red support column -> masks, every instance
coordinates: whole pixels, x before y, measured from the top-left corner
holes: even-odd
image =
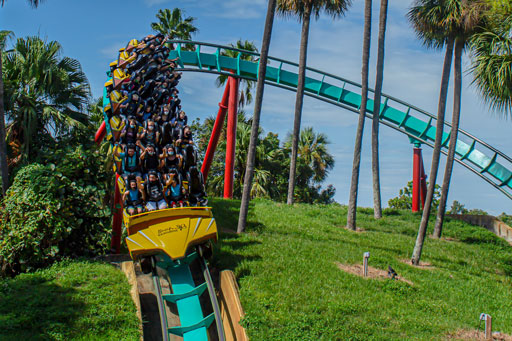
[[[95,142],[98,144],[100,144],[106,134],[106,124],[103,120],[100,126],[95,134]]]
[[[413,164],[413,179],[412,202],[412,212],[418,212],[420,208],[420,177],[421,155],[421,149],[416,146],[414,149]]]
[[[114,201],[113,214],[113,222],[111,244],[111,251],[119,255],[120,249],[121,238],[122,230],[122,225],[123,207],[122,198],[119,190],[118,181],[120,175],[116,174],[115,185]]]
[[[233,77],[229,77],[230,86],[229,93],[228,115],[227,134],[226,157],[224,185],[224,198],[233,198],[233,187],[234,167],[236,144],[237,113],[238,95],[238,79]]]
[[[420,152],[420,159],[421,163],[420,172],[420,192],[422,209],[424,208],[427,191],[427,186],[426,179],[427,177],[424,169],[423,158],[422,160],[421,149]]]
[[[202,166],[201,171],[203,175],[204,181],[206,181],[211,165],[218,142],[222,129],[225,118],[228,105],[228,99],[229,95],[230,83],[229,79],[227,80],[222,100],[219,104],[219,108],[218,112],[212,132],[206,152]]]

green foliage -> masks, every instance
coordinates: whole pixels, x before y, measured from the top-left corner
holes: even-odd
[[[412,194],[413,188],[412,190],[413,185],[412,181],[409,181],[406,187],[405,187],[399,191],[399,196],[391,199],[388,202],[389,207],[392,209],[412,209]],[[435,211],[437,210],[441,193],[440,192],[440,186],[436,184],[435,187],[433,199],[432,204],[432,210]],[[428,181],[427,186],[428,188]]]
[[[2,54],[4,87],[5,111],[7,119],[7,137],[10,147],[10,156],[12,164],[21,161],[31,162],[38,154],[38,149],[48,141],[56,141],[73,128],[87,123],[88,117],[84,112],[88,103],[90,91],[88,81],[78,61],[68,57],[62,57],[62,46],[56,41],[47,41],[35,36],[24,38],[18,38],[10,50]]]
[[[84,261],[64,261],[46,269],[27,274],[22,274],[12,279],[0,280],[0,340],[140,340],[139,320],[136,315],[136,309],[130,295],[130,287],[123,273],[111,265],[100,262]]]
[[[506,224],[510,226],[512,226],[512,215],[508,215],[504,212],[497,217]]]
[[[108,204],[108,187],[111,182],[109,173],[103,167],[103,157],[91,147],[87,150],[85,146],[72,147],[71,143],[68,147],[60,146],[47,150],[45,154],[40,156],[40,163],[35,163],[22,167],[17,173],[12,184],[3,201],[0,216],[0,263],[3,274],[13,274],[49,265],[56,260],[66,257],[91,256],[103,253],[107,250],[110,237],[110,211]]]
[[[485,211],[480,209],[467,209],[464,204],[461,203],[456,200],[455,201],[454,200],[450,209],[447,213],[450,214],[462,214],[481,215],[487,215],[489,214]]]
[[[212,260],[216,268],[233,270],[239,283],[241,301],[246,314],[243,322],[251,340],[415,340],[448,339],[448,335],[460,329],[476,329],[479,314],[484,311],[493,316],[493,329],[512,334],[512,303],[510,296],[512,265],[512,250],[507,242],[483,228],[447,218],[443,233],[446,239],[426,239],[422,259],[432,264],[430,270],[414,267],[402,261],[409,259],[416,236],[421,216],[406,210],[394,210],[375,221],[372,209],[358,209],[358,225],[363,231],[357,234],[340,227],[346,222],[347,207],[337,205],[311,205],[299,204],[292,206],[261,199],[251,201],[248,219],[248,233],[239,235],[223,233],[224,229],[236,229],[240,201],[211,199],[211,203],[221,235]],[[412,284],[387,278],[365,279],[340,270],[336,263],[361,265],[364,251],[370,251],[370,266],[386,271],[389,265]]]
[[[297,169],[297,182],[295,193],[296,202],[327,204],[334,202],[335,188],[331,184],[323,189],[321,185],[334,165],[334,160],[327,148],[329,142],[324,134],[314,132],[313,128],[307,127],[301,131],[299,143]],[[261,136],[263,132],[260,128],[256,153],[256,158],[251,196],[268,198],[278,201],[285,201],[287,193],[290,146],[289,141],[282,144],[277,134],[270,132],[265,136]],[[233,196],[239,199],[242,194],[247,156],[250,139],[252,120],[247,118],[242,110],[238,114]],[[224,184],[226,138],[226,123],[223,128],[207,180],[207,191],[212,196],[222,196]],[[210,117],[201,124],[198,119],[193,122],[192,128],[195,133],[195,140],[200,151],[205,151],[213,128],[214,118]]]

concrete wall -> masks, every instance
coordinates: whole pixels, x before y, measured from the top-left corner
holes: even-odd
[[[490,215],[456,215],[446,215],[452,218],[458,219],[474,225],[482,226],[495,234],[500,237],[504,239],[512,245],[512,227],[509,226],[495,217]]]

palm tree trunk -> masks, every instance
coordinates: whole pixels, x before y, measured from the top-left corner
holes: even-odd
[[[453,38],[449,38],[445,54],[442,75],[438,107],[436,130],[436,135],[433,152],[430,176],[430,180],[425,201],[425,203],[419,228],[416,242],[411,260],[412,264],[419,265],[421,254],[428,224],[435,187],[439,165],[442,139],[443,135],[444,121],[450,73],[454,45]]]
[[[258,140],[258,134],[264,88],[266,70],[268,57],[268,53],[271,39],[276,4],[276,0],[269,0],[268,4],[260,58],[257,86],[253,118],[251,130],[250,143],[249,142],[247,161],[240,210],[237,233],[241,233],[245,231],[249,207],[250,195],[254,173],[256,149]]]
[[[454,57],[454,103],[452,121],[452,125],[447,160],[441,193],[440,201],[434,231],[434,238],[441,238],[442,229],[443,225],[447,199],[452,173],[459,125],[461,101],[461,60],[463,47],[463,43],[460,39],[456,39]]]
[[[378,51],[374,103],[374,107],[372,123],[372,163],[373,185],[374,209],[374,215],[375,219],[380,219],[382,216],[380,185],[379,154],[379,142],[378,138],[379,132],[379,122],[380,106],[383,78],[384,56],[384,47],[388,1],[386,0],[381,0],[379,24]]]
[[[301,117],[303,104],[303,100],[306,68],[307,50],[309,34],[310,16],[311,16],[312,2],[308,2],[307,8],[305,9],[302,26],[300,51],[299,64],[298,81],[296,97],[294,122],[294,126],[292,138],[292,152],[290,165],[289,182],[287,201],[289,205],[293,204],[296,173],[296,166],[298,143],[300,132]]]
[[[4,100],[3,78],[2,65],[2,52],[0,49],[0,169],[2,181],[2,194],[5,195],[8,187],[8,168],[7,159],[6,136],[5,123]]]
[[[357,207],[358,185],[360,170],[360,165],[362,142],[364,128],[365,116],[367,107],[368,87],[369,61],[371,33],[372,0],[365,0],[363,45],[362,68],[362,84],[361,103],[358,124],[354,149],[353,164],[351,183],[349,202],[347,217],[347,228],[356,231],[356,213]]]

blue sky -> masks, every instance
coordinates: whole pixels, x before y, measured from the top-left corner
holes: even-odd
[[[240,38],[252,41],[260,48],[266,5],[266,0],[239,0],[213,1],[185,0],[181,1],[153,0],[78,1],[48,0],[34,11],[22,0],[7,0],[5,6],[0,9],[0,29],[12,30],[19,37],[38,34],[61,43],[65,55],[79,60],[90,82],[94,97],[100,96],[108,64],[117,57],[117,50],[133,38],[139,38],[151,32],[150,25],[159,9],[179,7],[195,18],[199,31],[194,40],[228,45]],[[383,91],[432,113],[436,112],[443,56],[441,52],[424,50],[404,17],[411,0],[390,1],[387,34]],[[311,24],[308,65],[360,83],[363,13],[363,0],[355,1],[345,17],[337,20],[324,16]],[[344,205],[348,200],[353,148],[357,118],[355,114],[305,96],[302,126],[313,126],[316,130],[327,134],[331,142],[330,151],[335,157],[336,164],[327,181],[337,187],[336,200]],[[489,111],[471,85],[471,74],[465,73],[463,82],[461,127],[507,154],[512,155],[511,121]],[[382,196],[384,207],[412,177],[412,148],[407,137],[387,127],[382,127],[380,132]],[[455,164],[448,202],[458,200],[470,208],[481,208],[491,213],[512,212],[511,200],[460,165]],[[215,113],[223,91],[214,85],[215,76],[188,72],[183,76],[180,86],[184,107],[190,118],[203,118]],[[277,132],[282,139],[292,128],[295,94],[278,88],[266,87],[262,115],[263,130]],[[276,16],[269,55],[297,62],[300,37],[300,24],[295,20]],[[359,206],[372,206],[370,143],[370,123],[365,127],[359,202]],[[373,32],[370,73],[370,87],[374,85],[379,3],[374,1],[372,28]],[[430,170],[431,149],[426,146],[423,150],[426,172]],[[451,117],[451,100],[447,107],[447,117]],[[469,60],[465,58],[463,68],[469,69]],[[444,157],[438,181],[442,181]],[[250,113],[252,105],[245,109]]]

